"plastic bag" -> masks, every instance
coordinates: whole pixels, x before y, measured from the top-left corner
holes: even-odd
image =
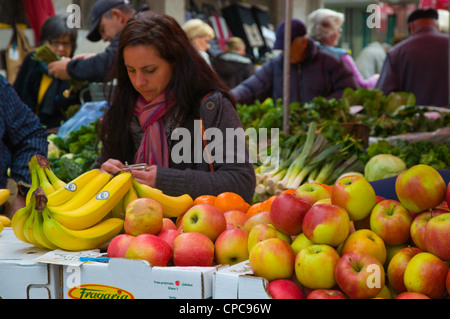
[[[82,105],[80,109],[76,114],[61,125],[58,131],[57,136],[63,139],[68,138],[71,132],[79,129],[83,126],[87,126],[102,116],[108,105],[106,101],[95,101],[93,102],[88,102]]]

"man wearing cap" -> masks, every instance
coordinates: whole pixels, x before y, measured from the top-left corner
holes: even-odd
[[[407,21],[411,35],[388,51],[376,88],[380,89],[386,94],[396,91],[404,91],[413,93],[416,96],[416,105],[443,106],[449,107],[449,82],[448,78],[449,64],[449,36],[439,32],[438,17],[438,12],[433,9],[418,9],[409,16]]]
[[[306,37],[306,28],[303,22],[297,19],[291,19],[291,48],[288,57],[290,61],[290,102],[308,102],[319,96],[327,98],[340,98],[343,91],[346,87],[356,88],[357,85],[351,70],[332,54],[323,50],[310,39]],[[283,60],[285,52],[264,63],[254,74],[234,88],[231,92],[239,104],[252,104],[257,99],[262,101],[269,97],[274,99],[283,98]],[[277,26],[274,50],[284,50],[284,36],[285,22],[284,21]]]
[[[64,80],[72,78],[83,81],[86,80],[92,82],[102,82],[110,69],[118,50],[118,40],[120,32],[130,18],[134,15],[135,11],[130,5],[128,0],[98,0],[93,7],[91,14],[91,28],[86,38],[94,43],[100,40],[111,42],[105,50],[106,51],[96,54],[84,54],[77,56],[72,59],[63,59],[49,64],[49,73],[55,77]]]

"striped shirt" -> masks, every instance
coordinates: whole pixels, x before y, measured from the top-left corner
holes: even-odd
[[[30,185],[31,181],[30,172],[28,166],[28,161],[33,155],[38,154],[46,156],[48,151],[47,132],[41,125],[37,116],[22,102],[14,89],[4,77],[0,75],[0,134],[1,138],[0,145],[0,188],[6,188],[9,168],[9,177],[18,182],[22,181]]]

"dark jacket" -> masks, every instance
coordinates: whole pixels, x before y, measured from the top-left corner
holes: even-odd
[[[251,60],[236,53],[231,52],[227,52],[219,55],[219,56],[211,58],[211,64],[213,68],[216,72],[221,80],[230,88],[233,88],[238,85],[253,74],[255,72],[255,68]]]
[[[427,26],[419,29],[412,35],[398,44],[388,51],[376,88],[380,89],[386,94],[397,91],[404,91],[412,93],[416,96],[416,105],[445,106],[449,106],[449,81],[448,77],[449,67],[449,36],[439,32],[438,30],[431,26]]]
[[[118,51],[118,42],[120,31],[116,36],[110,43],[104,52],[99,53],[94,56],[90,58],[84,59],[74,59],[68,63],[67,67],[67,71],[70,76],[75,79],[83,81],[96,82],[103,82],[110,71]]]
[[[166,135],[168,140],[170,159],[169,168],[158,166],[156,183],[155,187],[161,190],[166,194],[176,196],[187,193],[193,198],[206,194],[217,195],[223,192],[234,192],[242,196],[247,202],[251,203],[256,184],[256,179],[253,165],[248,156],[248,149],[238,149],[238,141],[233,144],[234,148],[229,151],[225,149],[227,142],[227,134],[242,126],[234,106],[231,101],[225,98],[219,93],[212,93],[204,100],[194,113],[187,116],[179,116],[175,110],[165,120]],[[200,118],[202,119],[206,131],[210,128],[218,128],[223,136],[213,135],[213,139],[217,137],[219,141],[223,141],[222,148],[208,139],[208,150],[212,156],[213,168],[207,163],[207,158],[204,154],[204,146],[201,139]],[[136,151],[143,133],[140,127],[135,132],[137,143],[135,143]],[[95,167],[99,167],[107,159],[102,156],[96,161]],[[187,159],[180,159],[182,152],[188,152]],[[184,118],[181,124],[172,124],[180,118]],[[219,154],[223,149],[223,157]],[[134,125],[139,125],[137,120]],[[232,155],[231,159],[226,157]]]
[[[14,88],[23,102],[39,117],[40,122],[48,128],[48,129],[58,127],[67,119],[65,115],[66,110],[72,105],[80,105],[79,92],[72,92],[67,99],[62,93],[70,88],[69,82],[56,79],[53,80],[44,96],[40,106],[37,105],[40,85],[43,74],[47,74],[46,66],[35,60],[34,61],[35,51],[26,56],[20,69],[14,84]]]
[[[351,71],[344,63],[330,53],[320,49],[312,40],[308,40],[308,53],[306,59],[299,64],[290,64],[290,102],[308,102],[318,96],[329,98],[340,98],[345,88],[349,87],[356,88],[357,84]],[[283,55],[281,54],[276,57],[268,61],[249,78],[236,87],[231,91],[238,103],[245,104],[252,104],[257,99],[262,101],[269,97],[274,99],[283,98]]]
[[[0,76],[0,134],[1,138],[0,143],[0,188],[6,188],[8,175],[6,170],[10,169],[9,176],[17,182],[21,181],[30,184],[31,180],[30,171],[28,166],[28,162],[31,157],[36,154],[47,156],[48,145],[47,138],[47,133],[44,128],[40,125],[38,117],[22,102],[9,82],[2,76]]]

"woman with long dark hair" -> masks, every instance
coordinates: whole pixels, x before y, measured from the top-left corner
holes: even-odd
[[[255,175],[253,166],[249,159],[247,146],[239,152],[238,144],[243,141],[245,146],[245,137],[241,134],[230,137],[230,130],[234,132],[243,132],[240,120],[235,109],[234,103],[227,89],[191,43],[182,29],[175,19],[169,16],[152,12],[142,12],[134,16],[120,33],[118,54],[113,74],[117,81],[110,103],[102,121],[101,139],[102,143],[102,153],[97,162],[103,171],[114,173],[123,168],[125,163],[145,163],[149,165],[147,170],[131,170],[137,181],[157,188],[170,195],[190,194],[193,198],[202,195],[216,195],[222,192],[229,191],[240,194],[247,202],[251,201],[255,186]]]

